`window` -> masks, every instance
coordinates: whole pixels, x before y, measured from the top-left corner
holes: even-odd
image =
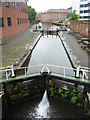
[[[17,23],[19,26],[19,18],[17,18]]]
[[[8,26],[11,26],[11,18],[7,18]]]
[[[15,8],[15,5],[14,0],[12,0],[12,7]]]
[[[5,6],[8,7],[9,7],[9,0],[5,0]]]
[[[0,1],[0,7],[1,5],[1,0]]]
[[[2,17],[0,17],[0,27],[4,27],[4,22]]]

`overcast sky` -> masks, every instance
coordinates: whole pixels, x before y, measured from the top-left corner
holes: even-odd
[[[28,3],[28,5],[32,7],[33,8],[35,8],[36,12],[42,12],[49,9],[57,9],[64,8],[64,9],[68,8],[72,6],[72,1],[74,0],[29,0]]]

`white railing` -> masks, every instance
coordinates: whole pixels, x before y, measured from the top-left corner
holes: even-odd
[[[29,74],[39,73],[48,72],[48,74],[51,72],[63,75],[65,76],[63,77],[68,76],[78,77],[82,78],[82,82],[84,79],[89,79],[90,73],[90,68],[82,67],[78,66],[77,68],[73,68],[60,66],[47,64],[46,65],[42,64],[38,65],[37,65],[26,67],[16,68],[18,69],[13,68],[13,66],[3,67],[5,68],[0,68],[0,72],[3,72],[4,74],[2,79],[4,79],[8,80],[10,76],[12,77],[16,76],[16,77],[20,75],[23,75],[25,77]],[[15,75],[15,73],[16,71],[20,72],[21,70],[21,74],[17,75]],[[81,75],[80,73],[81,71]]]

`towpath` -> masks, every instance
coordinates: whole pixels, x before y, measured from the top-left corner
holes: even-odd
[[[26,50],[25,51],[25,46],[28,44],[32,45],[35,40],[39,35],[40,33],[39,32],[35,33],[31,31],[31,30],[35,28],[35,25],[33,25],[33,26],[24,31],[16,36],[13,37],[8,39],[3,40],[2,45],[2,66],[7,66],[15,64],[18,60],[19,61],[20,58],[25,54]]]
[[[87,52],[83,49],[82,49],[80,44],[77,42],[78,40],[79,39],[75,38],[76,37],[70,34],[69,35],[67,31],[63,31],[63,33],[62,31],[63,35],[66,39],[67,44],[68,44],[71,49],[73,53],[73,56],[74,54],[77,60],[77,61],[81,61],[79,63],[81,66],[90,67],[90,57]]]

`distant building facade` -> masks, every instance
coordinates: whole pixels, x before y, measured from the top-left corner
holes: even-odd
[[[73,0],[72,5],[72,11],[75,10],[76,10],[76,13],[80,15],[80,19],[83,20],[90,20],[90,0]]]
[[[40,20],[42,22],[52,22],[50,23],[54,22],[58,22],[56,21],[67,19],[67,15],[70,11],[71,13],[71,10],[59,9],[51,9],[49,10],[45,11],[47,12],[39,13],[38,16],[38,20]]]
[[[27,6],[25,2],[21,0],[3,0],[3,2],[1,2],[1,0],[0,1],[0,12],[1,10],[0,15],[0,31],[3,31],[1,32],[0,33],[0,39],[5,39],[10,37],[16,35],[21,32],[28,28],[30,23],[29,24],[28,15],[28,10]]]

